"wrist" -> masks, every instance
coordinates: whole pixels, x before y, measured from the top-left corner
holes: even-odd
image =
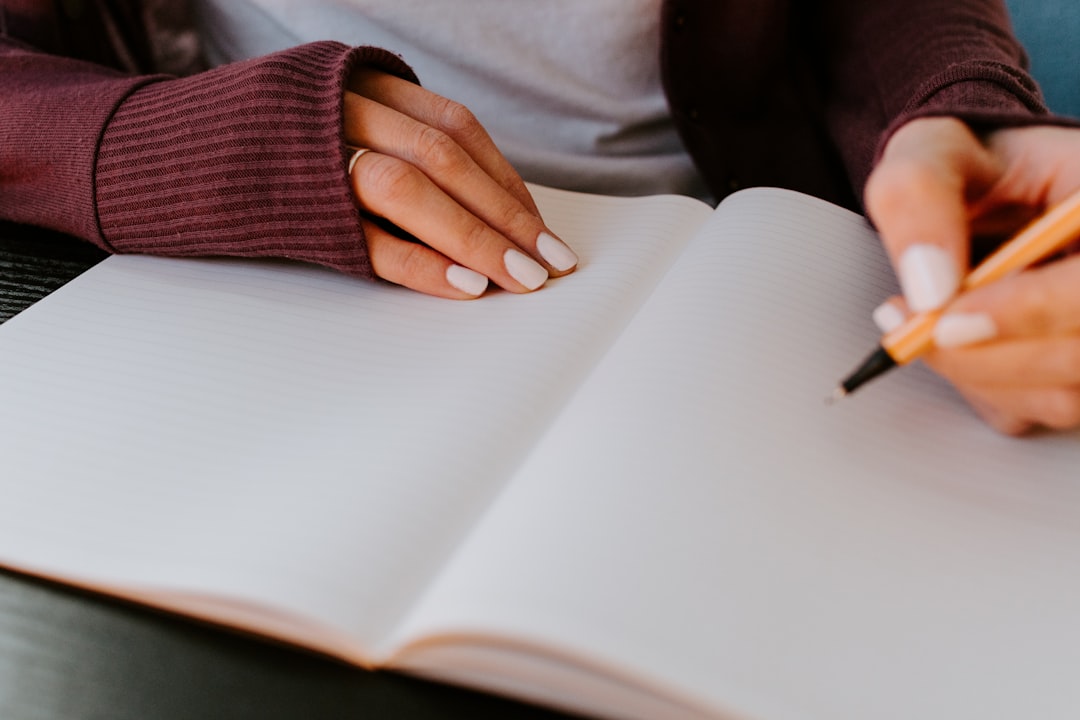
[[[345,170],[341,100],[346,80],[357,62],[383,60],[395,69],[408,71],[400,59],[377,49],[352,49],[338,43],[324,42],[305,45],[250,61],[231,64],[190,77],[155,82],[132,94],[119,108],[103,134],[96,167],[96,204],[103,236],[115,251],[175,255],[279,256],[320,263],[357,276],[372,276],[355,203]]]

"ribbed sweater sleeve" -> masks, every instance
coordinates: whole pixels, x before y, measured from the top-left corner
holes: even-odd
[[[140,87],[121,103],[104,130],[96,163],[95,186],[102,245],[113,252],[182,255],[275,256],[319,263],[355,276],[370,277],[372,273],[346,168],[342,118],[343,91],[351,70],[359,64],[373,65],[415,81],[413,74],[398,57],[376,48],[350,48],[335,42],[315,42],[256,59],[227,65],[186,78],[155,80]]]
[[[854,187],[860,188],[893,131],[917,117],[949,115],[959,117],[978,129],[1043,123],[1072,124],[1069,119],[1050,116],[1036,84],[1026,72],[1027,56],[1011,31],[1009,13],[1001,0],[879,0],[831,0],[826,4],[824,50],[830,57],[826,111],[829,130],[844,159]]]
[[[102,130],[120,102],[149,78],[128,76],[109,68],[61,56],[47,54],[10,38],[1,38],[0,49],[0,218],[46,227],[102,244],[94,206],[93,169]]]
[[[314,43],[182,78],[126,72],[101,62],[115,62],[101,24],[84,18],[74,25],[49,2],[0,4],[0,219],[52,228],[90,241],[110,251],[178,255],[270,255],[320,263],[358,277],[372,274],[346,169],[342,115],[343,93],[350,71],[362,64],[417,81],[410,68],[394,54],[372,47],[351,48],[335,42]],[[79,46],[93,61],[72,57]],[[134,14],[135,3],[119,3]]]

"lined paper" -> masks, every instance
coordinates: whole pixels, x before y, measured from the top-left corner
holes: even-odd
[[[528,297],[496,292],[473,303],[433,299],[384,284],[359,282],[321,269],[287,263],[114,257],[0,328],[0,449],[5,518],[0,525],[0,562],[96,584],[134,588],[143,595],[231,599],[232,606],[270,603],[281,613],[315,618],[367,646],[389,628],[444,557],[609,341],[616,336],[710,208],[686,198],[586,201],[582,196],[536,189],[551,225],[583,256],[580,271]]]
[[[612,703],[610,677],[722,716],[785,719],[1074,717],[1080,701],[1075,675],[1080,663],[1080,435],[1074,432],[1021,440],[998,436],[973,416],[946,385],[919,366],[898,370],[832,407],[823,402],[835,385],[878,341],[870,310],[896,289],[880,245],[858,216],[785,191],[751,190],[728,198],[566,408],[402,629],[401,638],[456,638],[430,644],[443,662],[429,665],[421,642],[400,664],[462,682],[455,663],[501,650],[500,662],[489,663],[493,686],[513,678],[523,646],[581,669],[548,687],[533,688],[534,697],[590,696],[622,718],[647,717],[631,703]]]
[[[786,718],[1073,717],[1079,704],[1080,629],[1078,433],[1019,440],[997,436],[973,416],[947,385],[918,366],[893,372],[835,407],[823,400],[878,339],[869,311],[896,288],[878,242],[860,217],[803,196],[773,189],[738,192],[716,211],[686,198],[598,198],[535,188],[546,219],[583,257],[579,271],[527,297],[501,293],[459,304],[288,263],[114,257],[0,328],[0,453],[4,459],[0,563],[106,588],[365,661],[391,657],[400,667],[457,681],[628,718],[714,716]]]

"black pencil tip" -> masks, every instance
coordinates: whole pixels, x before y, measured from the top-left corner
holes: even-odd
[[[841,386],[837,386],[831,395],[825,398],[825,404],[830,406],[838,402],[845,397],[849,393]]]
[[[839,388],[845,396],[854,392],[857,388],[896,366],[896,362],[883,347],[878,347],[855,371],[840,384]]]

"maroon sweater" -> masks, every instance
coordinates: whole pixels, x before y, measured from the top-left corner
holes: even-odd
[[[341,113],[343,89],[352,69],[366,63],[415,81],[409,66],[389,51],[322,41],[183,78],[153,75],[137,3],[0,0],[0,218],[62,230],[112,251],[183,255],[281,256],[317,262],[360,277],[372,274],[346,172]],[[751,184],[790,187],[853,207],[878,151],[892,129],[917,116],[956,114],[979,128],[1048,121],[1038,90],[1024,71],[1025,55],[1009,31],[1008,16],[1000,0],[825,0],[811,4],[788,0],[667,0],[663,12],[662,66],[665,88],[685,145],[718,198]]]

